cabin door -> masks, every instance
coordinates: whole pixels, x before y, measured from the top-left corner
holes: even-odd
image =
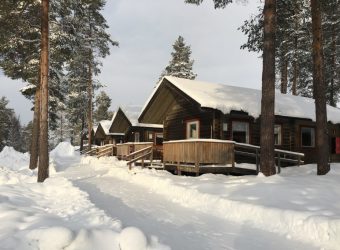
[[[333,137],[331,140],[331,154],[340,154],[340,137]]]

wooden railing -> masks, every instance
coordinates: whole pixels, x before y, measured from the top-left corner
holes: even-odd
[[[230,141],[217,140],[203,139],[197,139],[193,140],[184,140],[163,142],[163,161],[164,165],[174,165],[177,167],[177,171],[182,168],[184,172],[193,168],[194,166],[196,174],[199,174],[199,169],[200,165],[214,164],[219,165],[224,165],[231,164],[231,166],[234,166],[234,142]]]
[[[305,162],[301,159],[303,159],[304,155],[303,153],[274,149],[275,157],[278,169],[278,173],[280,173],[281,172],[282,162],[284,162],[298,165],[299,166]],[[252,145],[251,144],[235,143],[235,155],[240,155],[248,157],[253,158],[255,159],[256,167],[256,171],[260,173],[260,146]]]
[[[105,156],[112,156],[116,155],[116,146],[112,144],[108,144],[108,145],[101,146],[97,146],[89,150],[84,150],[83,149],[82,154],[90,156],[96,156],[99,158]]]
[[[96,151],[97,158],[99,158],[105,156],[115,156],[117,152],[117,149],[115,145],[109,144],[111,145],[105,145],[101,147],[97,148],[97,153]]]
[[[91,156],[95,155],[97,151],[97,147],[95,147],[90,149],[86,149],[82,151],[81,150],[81,154],[82,154],[86,155]]]
[[[130,154],[126,156],[127,164],[128,165],[130,170],[131,170],[132,163],[134,163],[141,160],[142,167],[144,167],[144,161],[147,159],[151,160],[150,161],[150,165],[152,165],[153,157],[153,146],[151,145],[152,146],[145,147],[136,151],[135,151]]]
[[[126,157],[130,154],[141,149],[143,149],[147,147],[151,146],[154,144],[151,142],[130,142],[122,144],[117,144],[117,158],[121,160],[126,160]]]

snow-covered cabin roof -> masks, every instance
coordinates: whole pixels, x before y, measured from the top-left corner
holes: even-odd
[[[95,134],[98,128],[98,126],[93,126],[92,131],[93,129],[94,134]]]
[[[132,126],[146,127],[151,128],[163,128],[163,125],[159,124],[140,123],[138,122],[138,118],[140,114],[142,107],[143,106],[135,105],[130,105],[122,107],[121,108],[121,109],[129,120],[131,122]]]
[[[160,87],[165,83],[164,78],[184,93],[193,99],[203,107],[217,109],[226,114],[233,110],[247,112],[250,116],[259,117],[261,110],[261,90],[247,88],[207,82],[178,78],[170,76],[166,76],[159,82],[143,108],[141,114],[143,114],[149,103]],[[315,121],[315,103],[314,99],[299,96],[295,96],[288,94],[282,94],[276,91],[275,96],[275,115],[285,116],[289,117],[306,118]],[[340,109],[327,105],[327,109],[328,121],[335,123],[340,123]]]
[[[103,129],[105,134],[107,135],[109,134],[109,130],[112,123],[112,120],[104,120],[100,121],[100,124]]]

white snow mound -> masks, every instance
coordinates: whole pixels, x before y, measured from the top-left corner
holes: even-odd
[[[69,143],[71,142],[61,142],[50,152],[50,156],[55,158],[58,157],[72,157],[76,155],[75,148]]]
[[[24,153],[18,152],[12,147],[5,146],[1,152],[0,153],[0,166],[2,166],[12,170],[19,170],[26,169],[28,168],[29,160],[29,155],[28,153]]]
[[[128,227],[124,229],[123,229],[119,237],[119,245],[121,250],[146,250],[147,248],[147,241],[146,237],[143,232],[139,229],[135,227]]]

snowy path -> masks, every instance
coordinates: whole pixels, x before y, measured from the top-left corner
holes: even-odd
[[[162,196],[154,193],[146,188],[112,177],[103,176],[105,169],[96,171],[90,168],[84,166],[81,168],[76,168],[71,171],[67,171],[61,174],[72,180],[74,184],[84,191],[88,193],[92,202],[99,208],[105,211],[109,216],[120,219],[124,226],[136,226],[142,229],[146,234],[157,236],[161,242],[168,245],[173,249],[179,250],[183,249],[238,249],[236,250],[248,249],[316,249],[314,246],[295,241],[290,240],[283,236],[253,228],[245,224],[238,224],[225,220],[187,208],[183,207],[168,200]]]

